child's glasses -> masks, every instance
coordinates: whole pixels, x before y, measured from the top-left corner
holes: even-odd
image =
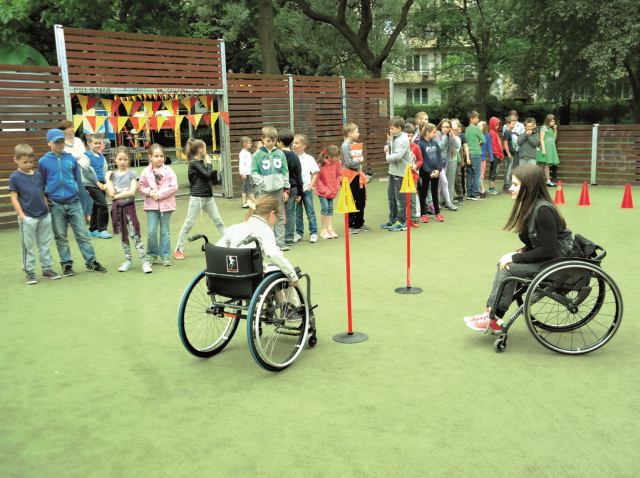
[[[280,215],[276,214],[275,215],[277,219],[276,223],[277,222],[278,222],[282,221],[282,217]]]

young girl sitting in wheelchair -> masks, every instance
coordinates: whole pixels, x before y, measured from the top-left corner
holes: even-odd
[[[495,318],[488,326],[495,331],[501,330],[496,320],[502,319],[512,303],[516,283],[509,281],[505,286],[498,304],[494,303],[501,285],[508,277],[527,278],[534,277],[542,264],[553,259],[567,256],[566,245],[571,241],[572,235],[570,230],[566,228],[566,223],[560,212],[551,199],[547,189],[544,173],[536,165],[524,165],[515,169],[512,174],[512,198],[515,202],[507,223],[503,229],[517,233],[524,246],[516,252],[504,255],[500,260],[493,283],[492,291],[488,299],[485,312],[471,317],[464,317],[467,326],[476,331],[484,331],[490,319],[491,309],[495,308]]]

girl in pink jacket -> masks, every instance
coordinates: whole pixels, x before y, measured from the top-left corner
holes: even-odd
[[[321,152],[316,160],[319,167],[319,171],[315,186],[315,191],[319,198],[321,206],[321,224],[322,228],[321,235],[322,239],[330,239],[338,237],[332,226],[333,212],[333,199],[336,197],[342,182],[342,163],[340,159],[340,151],[337,146],[331,145]]]
[[[171,213],[176,209],[175,195],[178,189],[177,178],[172,169],[164,164],[166,156],[164,148],[158,144],[152,144],[149,149],[149,166],[141,173],[138,190],[145,198],[143,209],[147,212],[148,231],[147,242],[147,256],[151,265],[161,258],[163,266],[171,266],[170,255],[171,255],[170,224]],[[160,238],[158,242],[158,227],[160,231]]]

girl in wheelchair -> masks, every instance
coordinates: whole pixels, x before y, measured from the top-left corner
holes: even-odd
[[[551,199],[547,189],[544,173],[536,165],[523,165],[513,170],[511,192],[514,203],[511,213],[503,230],[516,232],[524,246],[513,253],[506,254],[500,259],[494,279],[492,290],[487,303],[485,312],[471,317],[464,317],[467,326],[476,331],[484,331],[489,323],[492,308],[495,307],[495,317],[489,325],[492,330],[499,331],[500,327],[495,319],[502,319],[512,303],[516,284],[510,280],[505,286],[499,304],[494,304],[496,296],[503,282],[510,277],[527,278],[534,277],[542,264],[553,259],[566,256],[568,251],[566,249],[572,238],[571,231],[566,228],[566,223],[560,212]]]

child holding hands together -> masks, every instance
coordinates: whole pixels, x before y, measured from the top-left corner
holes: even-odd
[[[333,214],[333,200],[337,195],[339,189],[342,183],[342,176],[343,172],[340,154],[340,150],[335,145],[330,145],[320,153],[317,159],[317,163],[319,167],[318,176],[315,185],[315,191],[319,198],[321,206],[321,237],[324,239],[330,239],[338,237],[333,228],[332,222]]]

